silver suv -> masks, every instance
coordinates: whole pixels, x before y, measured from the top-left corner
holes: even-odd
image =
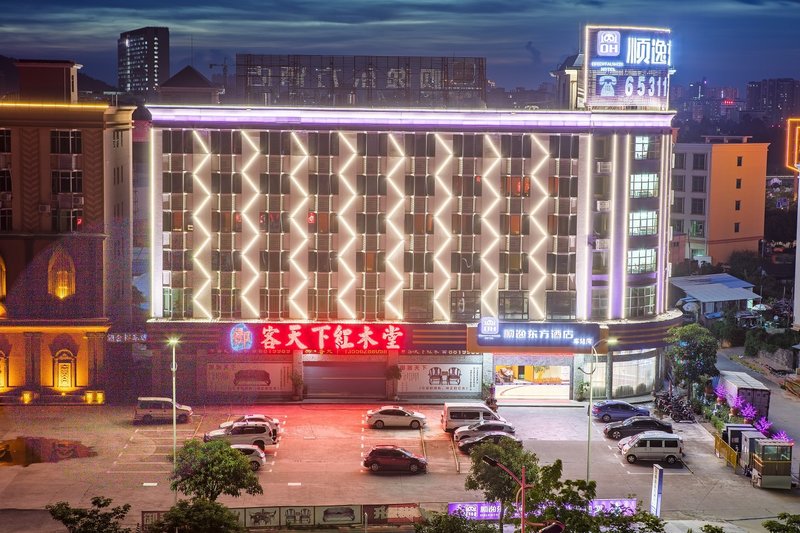
[[[254,445],[263,450],[266,446],[276,444],[277,440],[277,435],[268,424],[260,423],[255,423],[237,422],[230,426],[225,428],[213,430],[205,434],[203,440],[207,442],[214,440],[224,439],[231,444],[245,444]]]

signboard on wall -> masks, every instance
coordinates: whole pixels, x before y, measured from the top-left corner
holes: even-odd
[[[481,346],[503,347],[533,347],[578,349],[585,350],[595,344],[599,338],[599,324],[594,323],[554,322],[530,323],[500,322],[490,316],[479,321],[477,333],[477,343]]]
[[[448,514],[452,515],[457,514],[461,514],[466,518],[472,520],[481,520],[494,521],[499,520],[500,516],[501,506],[500,502],[487,502],[461,502],[448,504]],[[620,498],[618,499],[594,499],[589,502],[589,514],[595,515],[602,511],[607,513],[614,512],[618,512],[624,515],[629,516],[634,515],[637,507],[637,498]],[[513,516],[518,517],[518,513],[516,511]]]
[[[398,383],[398,393],[440,392],[480,393],[482,380],[482,366],[478,364],[454,364],[442,362],[421,364],[419,363],[399,364],[402,376]]]
[[[291,392],[292,386],[290,378],[291,370],[291,363],[206,363],[206,385],[208,393],[272,392]]]
[[[669,78],[672,67],[672,51],[671,30],[662,28],[627,27],[621,26],[586,26],[584,35],[586,106],[592,109],[642,109],[663,111],[668,109]]]

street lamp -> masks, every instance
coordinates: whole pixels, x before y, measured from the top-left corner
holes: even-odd
[[[173,441],[173,473],[175,472],[176,466],[177,442],[177,425],[176,402],[176,373],[177,369],[176,358],[176,347],[180,341],[180,337],[170,337],[166,343],[171,346],[172,352],[171,368],[172,380],[172,419]],[[177,490],[175,490],[174,499],[177,505]]]
[[[590,377],[588,378],[589,386],[589,402],[587,414],[587,441],[586,464],[586,482],[590,482],[590,464],[591,446],[592,424],[592,414],[591,410],[593,406],[593,375],[597,369],[596,369],[598,354],[596,347],[600,344],[604,342],[608,345],[616,344],[616,339],[607,338],[609,339],[600,339],[591,346],[592,359],[591,370],[587,371],[579,367],[582,372]],[[606,363],[608,366],[608,359]]]

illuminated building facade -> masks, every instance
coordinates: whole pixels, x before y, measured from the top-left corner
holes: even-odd
[[[759,241],[763,239],[766,180],[767,143],[751,143],[747,136],[705,136],[705,143],[675,143],[673,164],[671,222],[673,230],[673,259],[678,262],[688,259],[699,259],[713,264],[726,263],[733,251],[759,252]]]
[[[170,78],[170,58],[169,27],[145,27],[121,33],[118,42],[118,87],[120,91],[143,96],[152,96],[158,89],[163,82]]]
[[[495,383],[502,398],[523,394],[575,398],[594,349],[601,355],[592,381],[608,396],[629,396],[651,390],[660,377],[661,350],[667,329],[681,320],[667,302],[671,113],[659,111],[600,111],[520,112],[148,106],[152,116],[151,221],[152,318],[148,324],[148,345],[154,354],[153,394],[169,391],[169,337],[178,336],[178,380],[182,398],[220,398],[237,402],[292,394],[291,374],[303,375],[308,396],[387,396],[386,367],[400,366],[399,394],[410,396],[479,397],[483,383]]]
[[[33,102],[21,94],[22,101],[0,103],[0,312],[0,396],[34,402],[37,396],[82,401],[89,391],[105,389],[106,334],[113,321],[130,320],[130,300],[130,219],[131,115],[133,108],[110,107],[106,105],[73,103],[75,86],[71,82],[72,62],[52,62],[51,69],[63,68],[64,101]],[[42,62],[18,62],[21,72],[27,68],[42,69]]]

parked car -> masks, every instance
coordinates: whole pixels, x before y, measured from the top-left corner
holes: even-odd
[[[672,433],[672,425],[651,416],[634,416],[623,421],[619,421],[610,423],[605,426],[604,431],[605,436],[618,440],[624,437],[631,436],[646,431],[654,430]]]
[[[242,453],[247,459],[250,465],[252,471],[256,471],[266,464],[266,455],[258,446],[245,444],[233,444],[231,447]]]
[[[468,426],[461,427],[455,430],[453,434],[453,441],[458,442],[464,439],[475,437],[488,432],[501,432],[511,434],[515,434],[515,429],[512,423],[500,421],[486,421],[472,424]]]
[[[409,427],[413,429],[418,429],[426,424],[426,416],[422,413],[408,410],[400,406],[384,406],[378,409],[367,411],[367,424],[377,429],[381,429],[385,427]]]
[[[603,400],[593,404],[591,411],[593,417],[601,419],[604,422],[609,422],[613,420],[624,420],[633,416],[649,416],[650,412],[648,409],[632,405],[626,402],[618,400]]]
[[[268,425],[261,423],[248,423],[238,422],[227,428],[213,430],[205,434],[203,439],[205,443],[213,440],[222,439],[226,440],[231,444],[248,444],[257,446],[262,450],[268,445],[273,445],[278,441],[276,436]]]
[[[464,439],[458,442],[458,447],[461,452],[469,454],[474,447],[486,443],[490,443],[499,444],[502,440],[506,439],[516,443],[520,446],[522,446],[522,441],[515,436],[504,432],[487,432],[475,437]]]
[[[157,421],[171,421],[173,414],[173,403],[171,398],[163,397],[139,397],[135,408],[134,417],[134,423],[140,422],[145,424]],[[175,408],[176,422],[183,423],[187,422],[194,412],[190,406],[175,403]]]
[[[238,422],[263,423],[267,424],[277,433],[280,427],[280,420],[277,418],[262,414],[246,414],[236,416],[232,419],[219,425],[220,428],[227,428]]]
[[[674,464],[683,456],[683,440],[677,435],[660,431],[647,431],[630,437],[623,438],[618,444],[619,451],[626,459],[628,463],[632,464],[640,460],[659,462],[663,461],[669,464]]]
[[[376,445],[364,456],[363,465],[375,473],[382,470],[405,471],[412,473],[423,472],[427,471],[427,461],[425,457],[413,453],[403,448],[393,445]]]

